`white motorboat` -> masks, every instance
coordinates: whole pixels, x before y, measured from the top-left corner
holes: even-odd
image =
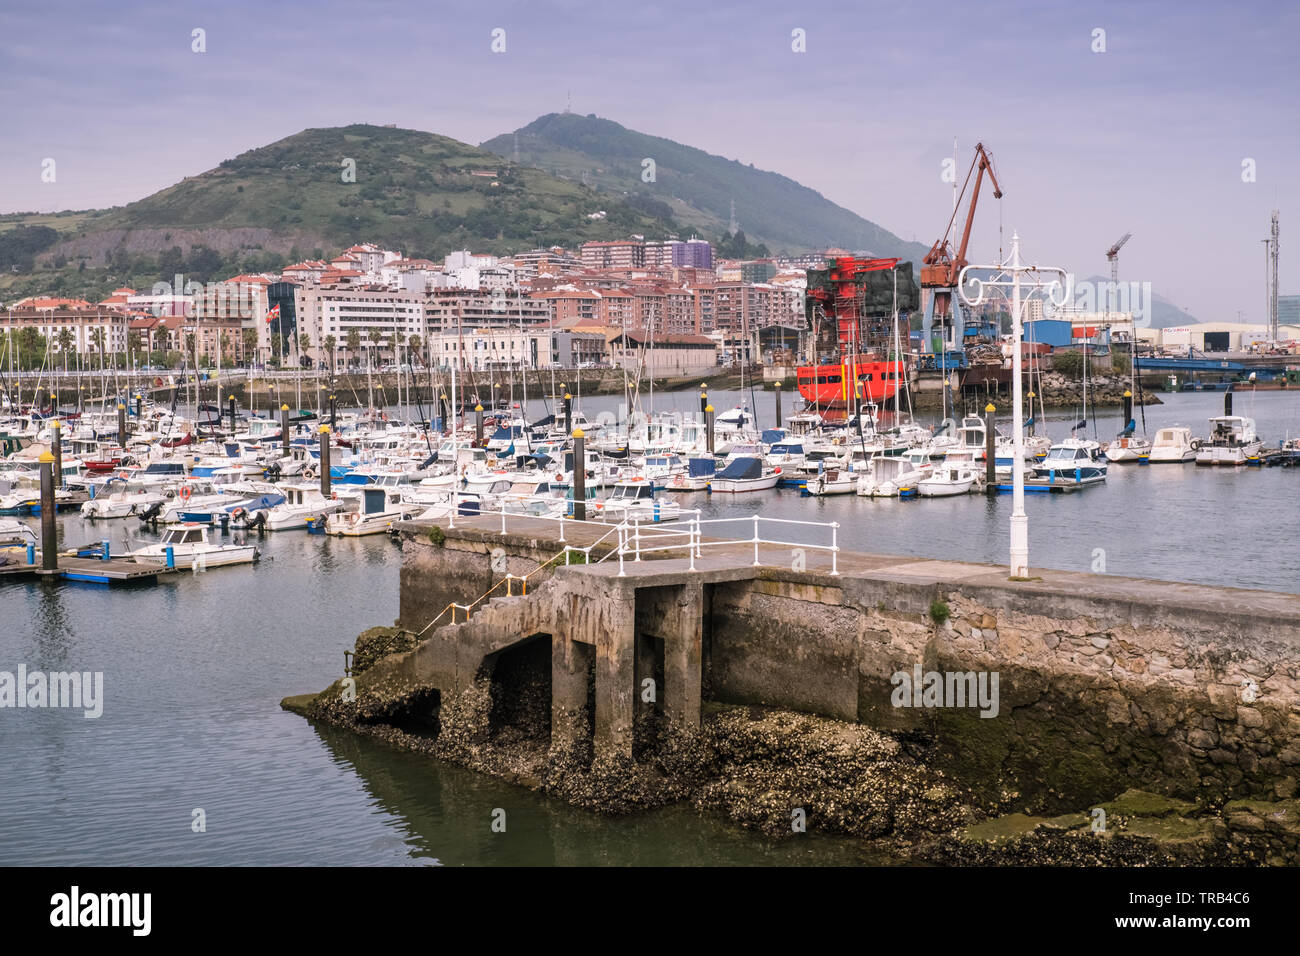
[[[716,459],[709,457],[695,457],[687,460],[687,471],[683,473],[676,473],[664,483],[665,490],[676,492],[699,491],[706,491],[717,473],[717,464]]]
[[[396,522],[426,511],[429,506],[406,501],[399,489],[373,486],[361,486],[358,490],[360,494],[349,509],[332,513],[326,517],[324,530],[326,534],[340,536],[359,536],[386,532]]]
[[[336,491],[328,499],[321,492],[318,484],[286,484],[279,486],[285,500],[266,511],[265,525],[268,530],[277,531],[307,528],[308,520],[316,516],[330,514],[343,510],[355,493],[347,488],[342,496]]]
[[[804,487],[804,492],[810,496],[827,496],[856,493],[859,475],[855,471],[845,468],[825,468],[815,475],[807,478]]]
[[[1069,438],[1051,446],[1046,457],[1031,468],[1026,482],[1045,487],[1075,485],[1083,486],[1105,482],[1107,475],[1107,464],[1097,442],[1085,439]]]
[[[883,456],[871,459],[863,473],[859,475],[856,487],[857,494],[866,497],[897,497],[916,493],[918,483],[931,474],[935,466],[927,449],[919,447],[901,456]]]
[[[1163,463],[1176,463],[1181,464],[1195,460],[1198,440],[1193,438],[1189,428],[1178,426],[1158,429],[1151,444],[1148,460],[1150,464]]]
[[[166,564],[169,560],[169,549],[171,562],[179,566],[196,566],[200,568],[252,563],[260,554],[254,545],[224,545],[214,544],[209,541],[207,526],[195,523],[179,523],[168,526],[164,531],[160,542],[131,552],[130,557],[140,563]]]
[[[149,490],[120,478],[114,478],[100,489],[96,497],[82,503],[81,512],[84,517],[94,520],[99,519],[117,519],[143,514],[155,505],[163,505],[167,500],[166,496],[160,492]]]
[[[31,527],[20,521],[10,518],[0,518],[0,549],[17,547],[24,548],[29,544],[34,546],[38,544],[36,533]]]
[[[942,463],[934,467],[931,473],[917,482],[917,492],[922,497],[942,497],[966,494],[974,490],[978,484],[982,474],[981,468],[959,462],[957,463]]]
[[[737,458],[730,463],[709,482],[708,489],[711,493],[743,493],[773,489],[780,479],[782,473],[780,469],[765,469],[761,458]]]
[[[1219,465],[1234,466],[1259,463],[1263,445],[1256,433],[1254,419],[1233,415],[1223,415],[1209,419],[1214,427],[1210,437],[1202,442],[1194,457],[1197,465],[1215,466]]]
[[[1144,459],[1148,460],[1152,447],[1152,442],[1148,439],[1126,434],[1122,434],[1107,445],[1104,454],[1108,461],[1115,463],[1129,463],[1138,462]]]
[[[655,522],[674,520],[679,516],[680,506],[677,502],[657,497],[655,482],[640,478],[631,478],[616,483],[610,496],[589,507],[589,513],[593,510],[598,518],[611,521],[632,520]]]

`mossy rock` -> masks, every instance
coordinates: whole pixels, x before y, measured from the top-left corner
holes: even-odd
[[[978,843],[999,843],[1011,841],[1030,834],[1045,822],[1044,818],[1029,816],[1020,812],[990,818],[962,829],[957,836],[966,841]]]
[[[317,694],[304,694],[284,698],[281,702],[282,709],[298,714],[301,716],[306,716],[310,705],[316,700]]]
[[[1187,816],[1196,814],[1199,810],[1195,803],[1142,790],[1130,789],[1111,801],[1100,805],[1109,816],[1158,818],[1174,815]]]
[[[1125,836],[1151,839],[1161,844],[1209,843],[1215,839],[1213,821],[1206,819],[1191,819],[1181,816],[1167,815],[1163,816],[1133,817],[1129,820],[1123,832]]]

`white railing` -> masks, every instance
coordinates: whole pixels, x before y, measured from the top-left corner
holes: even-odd
[[[567,543],[565,537],[565,523],[575,521],[563,513],[556,515],[535,515],[522,512],[481,510],[459,515],[463,518],[500,517],[500,533],[507,534],[510,519],[557,522],[559,527],[559,541],[564,544],[565,565],[571,564],[571,552],[582,552],[586,563],[598,564],[615,555],[619,563],[619,576],[626,576],[625,561],[640,562],[643,555],[687,549],[690,571],[697,570],[695,560],[704,557],[704,548],[743,545],[753,545],[753,567],[762,566],[760,550],[762,546],[825,551],[830,552],[832,576],[838,576],[838,522],[818,522],[766,517],[759,515],[703,519],[701,509],[683,510],[678,511],[679,519],[690,516],[684,527],[676,522],[670,527],[650,516],[634,515],[608,527],[607,531],[589,545],[578,546]],[[774,525],[829,529],[830,544],[763,537],[763,527]],[[748,537],[704,536],[705,526],[745,523],[752,525],[752,532]],[[617,535],[617,546],[592,563],[591,552],[613,535]],[[582,523],[588,527],[602,522],[591,521]]]

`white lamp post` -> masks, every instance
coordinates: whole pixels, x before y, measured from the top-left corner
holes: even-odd
[[[995,265],[968,265],[961,270],[958,280],[959,292],[964,303],[971,307],[986,302],[985,288],[996,290],[1005,298],[1007,289],[1011,290],[1013,345],[1013,512],[1010,522],[1010,576],[1015,579],[1029,577],[1028,546],[1028,520],[1024,508],[1024,449],[1022,399],[1022,289],[1031,298],[1035,292],[1042,293],[1059,309],[1071,300],[1072,278],[1065,270],[1055,267],[1026,266],[1021,264],[1018,234],[1013,233],[1010,257],[1002,263]],[[972,269],[992,272],[991,278],[985,279],[967,275]],[[971,295],[967,291],[968,282],[972,289]]]

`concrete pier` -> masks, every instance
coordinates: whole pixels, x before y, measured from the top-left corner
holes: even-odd
[[[1074,809],[1135,787],[1195,798],[1294,797],[1300,769],[1300,596],[1047,570],[1028,581],[1008,580],[1006,569],[966,563],[841,552],[838,575],[831,575],[829,555],[811,549],[794,561],[789,547],[762,545],[757,567],[751,543],[708,547],[692,566],[683,549],[618,562],[608,524],[564,522],[566,544],[591,551],[587,562],[564,566],[557,523],[512,517],[505,535],[496,516],[464,517],[452,529],[414,522],[403,525],[400,626],[413,636],[413,649],[386,657],[356,676],[358,699],[385,703],[435,688],[450,720],[488,720],[480,703],[503,676],[531,666],[547,697],[551,754],[591,752],[597,760],[629,761],[641,747],[648,722],[662,723],[671,738],[698,734],[705,701],[791,710],[930,740],[936,766],[989,795],[1015,790],[1027,807]],[[897,674],[997,674],[998,697],[990,707],[899,705]],[[513,574],[513,597],[505,597],[505,576]]]

